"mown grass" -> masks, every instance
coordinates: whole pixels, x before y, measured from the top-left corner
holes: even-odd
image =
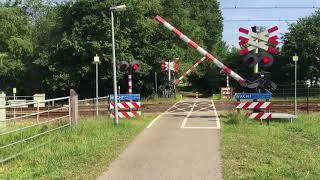
[[[22,155],[15,159],[1,165],[0,172],[0,179],[94,179],[106,170],[111,161],[115,159],[127,146],[144,128],[155,116],[155,114],[148,114],[139,119],[121,120],[119,125],[115,126],[112,121],[108,117],[90,118],[82,119],[75,128],[67,128],[48,135],[41,139],[41,142],[47,142],[47,144],[35,150]]]
[[[224,177],[226,179],[320,179],[320,114],[312,115],[300,115],[299,119],[295,120],[291,123],[287,121],[272,122],[269,126],[265,124],[262,125],[258,122],[247,120],[244,116],[230,115],[223,119],[222,134],[222,146]]]

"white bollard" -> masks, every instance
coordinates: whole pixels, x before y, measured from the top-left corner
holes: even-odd
[[[6,109],[1,107],[5,107],[6,103],[6,95],[5,93],[1,91],[0,94],[0,132],[5,130],[6,126]]]

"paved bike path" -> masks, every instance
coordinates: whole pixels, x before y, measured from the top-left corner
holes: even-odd
[[[121,180],[165,180],[170,179],[193,180],[207,180],[222,179],[221,157],[219,152],[220,126],[219,118],[215,110],[214,103],[206,99],[187,99],[176,104],[149,125],[128,147],[110,166],[106,172],[96,179]]]

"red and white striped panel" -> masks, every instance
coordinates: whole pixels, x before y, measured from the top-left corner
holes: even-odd
[[[117,105],[119,109],[127,109],[132,108],[130,109],[139,108],[141,107],[141,103],[139,102],[118,102]],[[110,103],[110,109],[114,109],[115,108],[114,103]]]
[[[199,60],[192,66],[184,73],[182,75],[179,79],[177,79],[175,83],[178,84],[185,78],[186,78],[186,76],[190,74],[195,68],[205,60],[206,60],[206,57],[204,57]]]
[[[120,111],[118,113],[118,117],[120,118],[124,118],[129,119],[135,117],[140,117],[141,115],[141,111],[134,111],[130,112]],[[113,111],[110,115],[111,118],[114,118],[115,116]]]
[[[271,109],[272,107],[272,103],[270,102],[236,102],[235,106],[236,106],[237,109]]]
[[[209,53],[192,40],[185,35],[180,31],[165,20],[160,16],[158,14],[155,18],[157,21],[168,29],[173,32],[182,40],[190,46],[195,49],[202,55],[206,57],[206,58],[214,63],[227,74],[228,74],[236,80],[241,84],[246,85],[247,83],[245,79],[244,79],[236,73],[222,63],[211,54]]]
[[[263,120],[264,119],[272,119],[272,113],[258,112],[260,113],[251,113],[247,114],[249,119]]]

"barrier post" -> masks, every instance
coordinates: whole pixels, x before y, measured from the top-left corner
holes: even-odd
[[[39,106],[39,101],[37,101],[36,105],[37,103],[37,122],[39,122],[39,118],[40,114],[39,115],[40,111]]]

